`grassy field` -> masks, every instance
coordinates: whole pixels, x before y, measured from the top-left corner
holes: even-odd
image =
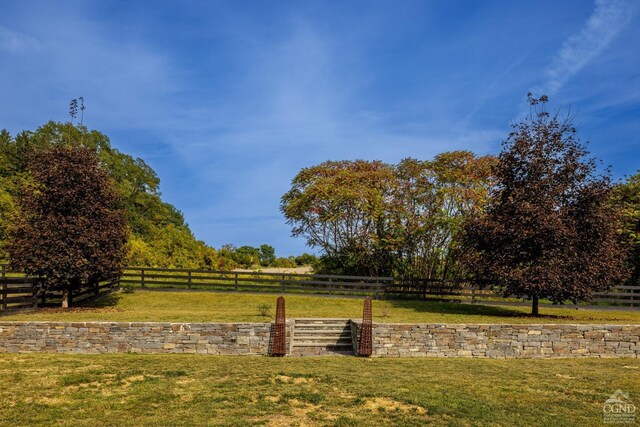
[[[293,425],[377,426],[384,425],[450,425],[559,426],[572,425],[589,426],[602,424],[602,404],[617,388],[629,394],[632,401],[640,401],[640,361],[631,359],[547,360],[387,359],[362,359],[347,357],[306,358],[224,357],[185,355],[0,355],[0,424],[8,425],[108,426],[221,425],[237,426],[252,425],[288,426]]]
[[[227,322],[263,322],[273,320],[277,295],[264,295],[240,293],[141,291],[129,294],[119,293],[111,295],[89,306],[76,308],[66,311],[59,309],[42,309],[35,312],[2,316],[1,320],[107,321]],[[504,307],[448,303],[413,301],[373,301],[374,321],[381,322],[424,323],[597,323],[640,324],[640,311],[629,312],[564,308],[540,308],[541,317],[530,317],[528,307]],[[286,295],[286,317],[327,317],[358,318],[362,317],[362,299],[314,297],[310,296]],[[261,316],[257,307],[266,303],[270,308],[267,316]]]

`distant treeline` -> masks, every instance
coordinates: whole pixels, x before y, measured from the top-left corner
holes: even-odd
[[[297,256],[281,257],[277,257],[274,249],[271,245],[263,244],[259,247],[246,246],[236,247],[232,245],[224,245],[219,251],[219,255],[233,260],[237,266],[244,268],[277,267],[275,268],[294,268],[304,266],[314,266],[317,260],[316,256],[307,253]]]

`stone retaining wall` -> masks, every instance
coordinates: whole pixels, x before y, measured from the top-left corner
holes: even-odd
[[[0,353],[37,352],[78,353],[191,353],[225,355],[242,354],[269,354],[271,323],[166,323],[144,322],[137,323],[87,322],[64,323],[60,322],[0,322]]]
[[[640,325],[577,325],[573,324],[547,325],[431,324],[379,324],[373,324],[373,355],[377,357],[467,357],[490,358],[546,358],[569,357],[625,357],[640,358]]]
[[[627,357],[640,358],[640,325],[474,325],[452,324],[387,324],[375,323],[373,327],[373,357],[461,357],[506,358],[604,357]],[[271,323],[168,323],[142,322],[133,323],[93,322],[0,322],[0,353],[37,352],[76,353],[190,353],[227,355],[244,354],[269,354]],[[359,328],[359,321],[352,321],[352,334],[356,350]],[[288,322],[288,337],[291,337],[291,322]]]

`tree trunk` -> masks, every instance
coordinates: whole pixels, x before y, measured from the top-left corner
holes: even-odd
[[[532,315],[534,316],[538,316],[539,314],[539,304],[538,297],[535,293],[533,296],[532,294]]]
[[[63,290],[62,299],[62,303],[61,307],[64,308],[69,308],[69,296],[70,292],[68,287],[65,287]]]

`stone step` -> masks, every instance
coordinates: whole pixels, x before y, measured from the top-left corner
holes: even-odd
[[[297,319],[295,322],[296,325],[348,325],[349,321],[340,320],[332,321],[309,320],[304,319],[304,320]]]
[[[298,332],[306,334],[334,334],[338,335],[345,334],[351,334],[351,328],[335,329],[322,329],[300,328],[296,328],[294,332]]]
[[[307,329],[326,330],[349,330],[351,329],[350,325],[334,324],[329,325],[317,324],[310,324],[300,325],[296,324],[294,329],[302,329],[309,330]]]
[[[326,343],[321,343],[313,341],[294,341],[292,348],[301,347],[321,347],[329,349],[334,348],[351,348],[353,347],[351,342]]]
[[[294,343],[300,341],[345,341],[351,342],[351,335],[337,336],[327,336],[305,335],[298,335],[294,337]]]
[[[327,349],[319,347],[300,347],[296,348],[293,348],[291,352],[291,356],[336,356],[340,357],[349,356],[353,356],[354,354],[352,349]]]
[[[328,330],[323,330],[301,329],[294,329],[294,335],[315,335],[322,336],[333,335],[337,336],[346,335],[351,335],[351,330],[349,329],[336,331]]]
[[[332,325],[314,324],[310,324],[300,325],[296,324],[294,329],[302,329],[309,330],[307,329],[326,330],[349,330],[351,329],[350,325],[336,325],[338,324]]]

